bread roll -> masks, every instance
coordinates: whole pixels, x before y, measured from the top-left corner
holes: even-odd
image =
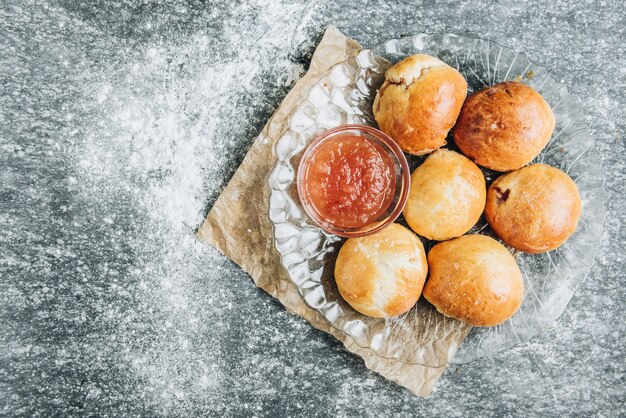
[[[459,72],[438,59],[429,55],[419,54],[409,57],[389,68],[385,75],[385,80],[375,97],[373,108],[374,116],[381,130],[394,139],[405,152],[416,155],[422,155],[433,151],[446,144],[446,137],[456,120],[467,94],[467,82]]]
[[[348,239],[339,251],[335,267],[335,279],[341,296],[358,312],[374,317],[389,317],[399,315],[411,309],[420,297],[427,273],[427,264],[423,245],[416,235],[399,224],[392,224],[386,228],[369,236]]]
[[[424,289],[424,297],[441,313],[449,317],[456,318],[474,326],[492,326],[503,322],[511,317],[519,308],[523,298],[524,286],[520,270],[513,256],[498,241],[483,235],[467,235],[435,245],[428,253],[429,277]]]
[[[479,165],[498,171],[505,172],[517,169],[531,162],[541,151],[549,141],[555,127],[555,118],[550,107],[538,92],[526,85],[516,82],[503,82],[491,87],[486,88],[470,96],[465,103],[453,131],[454,139],[461,152]]]
[[[409,195],[403,214],[405,219],[413,231],[420,235],[429,239],[441,241],[460,236],[467,232],[479,219],[485,206],[486,186],[483,174],[477,166],[464,156],[453,151],[441,149],[431,154],[412,174]]]
[[[485,211],[486,219],[498,236],[509,245],[524,252],[535,253],[550,251],[558,247],[575,232],[581,213],[581,203],[576,184],[567,174],[553,167],[543,164],[536,164],[501,176],[489,187]]]

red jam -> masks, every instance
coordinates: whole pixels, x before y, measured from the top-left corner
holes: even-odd
[[[394,197],[395,183],[394,167],[392,159],[381,146],[364,137],[351,134],[345,134],[329,138],[316,146],[305,167],[304,184],[305,197],[320,217],[338,228],[360,228],[377,220],[389,207]]]

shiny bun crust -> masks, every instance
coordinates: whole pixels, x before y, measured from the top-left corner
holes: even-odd
[[[424,297],[443,315],[461,320],[473,326],[493,326],[503,322],[513,316],[520,306],[523,298],[524,286],[520,270],[515,260],[505,247],[493,239],[483,235],[467,235],[435,245],[428,253],[429,277],[424,289]]]
[[[487,221],[499,237],[510,246],[528,253],[539,253],[553,250],[561,245],[575,232],[581,213],[581,202],[576,184],[569,176],[560,170],[545,164],[536,164],[501,176],[489,187],[485,211]]]
[[[412,174],[408,200],[403,213],[406,221],[414,232],[429,239],[441,241],[460,236],[467,232],[479,219],[484,209],[486,196],[486,185],[482,172],[474,163],[462,155],[450,150],[440,149],[431,154]]]
[[[369,236],[348,239],[340,249],[335,266],[335,279],[341,296],[358,312],[373,317],[386,317],[397,316],[410,310],[420,297],[428,269],[423,245],[416,235],[399,224],[391,224],[386,228]]]
[[[375,97],[373,108],[374,116],[381,130],[394,139],[405,152],[416,155],[422,155],[433,151],[446,144],[446,136],[456,121],[467,94],[467,82],[459,72],[438,59],[429,55],[419,54],[409,57],[389,68],[385,75],[385,80]]]
[[[454,140],[462,153],[479,165],[498,171],[505,172],[517,169],[531,162],[541,151],[549,141],[555,127],[555,118],[550,107],[538,92],[526,85],[516,82],[502,82],[471,95],[464,104],[453,131]]]

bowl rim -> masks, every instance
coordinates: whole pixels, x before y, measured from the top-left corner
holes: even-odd
[[[311,141],[302,156],[298,164],[296,179],[299,200],[306,214],[315,225],[328,233],[345,238],[352,238],[361,237],[373,234],[385,228],[396,220],[402,212],[407,202],[410,188],[410,180],[411,174],[406,157],[396,141],[380,130],[370,126],[359,124],[344,124],[324,132]],[[304,168],[307,162],[312,156],[315,150],[321,143],[334,137],[338,134],[349,131],[358,131],[367,133],[384,143],[391,151],[400,167],[400,174],[402,183],[396,204],[391,214],[381,221],[376,221],[354,230],[337,228],[321,222],[318,215],[313,209],[306,197],[304,186]],[[371,228],[364,229],[369,225],[375,225]]]

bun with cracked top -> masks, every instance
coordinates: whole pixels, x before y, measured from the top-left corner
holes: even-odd
[[[560,246],[575,232],[581,213],[581,201],[576,184],[567,174],[546,164],[535,164],[499,177],[488,189],[485,213],[487,221],[499,237],[510,246],[528,253],[538,253],[550,251]]]
[[[373,108],[374,116],[381,130],[394,139],[405,152],[416,155],[422,155],[433,151],[446,144],[446,136],[455,123],[467,94],[467,82],[459,72],[435,57],[417,53],[390,67],[385,74],[385,80],[375,97]]]
[[[479,165],[501,172],[508,172],[519,168],[531,162],[548,143],[555,127],[555,118],[549,105],[538,92],[529,86],[516,82],[502,82],[472,94],[464,104],[453,131],[453,135],[455,142],[463,154]]]
[[[341,296],[358,312],[373,317],[387,317],[396,316],[406,312],[413,307],[421,295],[428,269],[425,253],[422,243],[415,234],[399,224],[391,224],[387,228],[368,236],[348,239],[340,249],[335,266],[335,279]]]

